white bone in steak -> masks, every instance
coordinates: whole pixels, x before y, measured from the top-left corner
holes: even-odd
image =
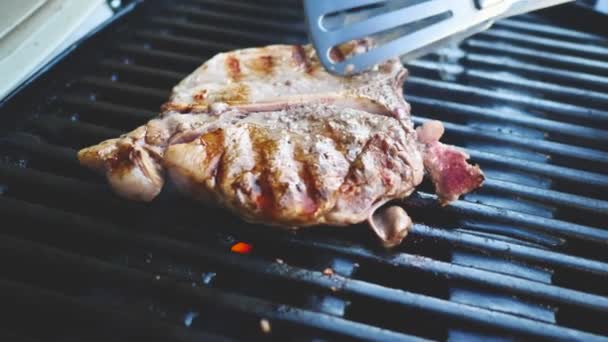
[[[273,45],[218,54],[177,85],[159,117],[127,134],[81,150],[78,157],[82,164],[104,173],[112,187],[119,195],[134,200],[151,201],[161,190],[168,177],[180,191],[194,198],[224,206],[248,221],[291,227],[319,225],[349,225],[367,220],[386,246],[397,245],[406,234],[411,222],[405,211],[394,208],[379,208],[389,200],[406,198],[421,183],[425,169],[435,186],[440,200],[444,205],[481,185],[484,176],[478,167],[469,165],[465,153],[438,141],[443,133],[441,122],[430,122],[415,130],[410,119],[409,108],[402,95],[402,85],[407,73],[397,58],[391,60],[364,74],[345,78],[331,75],[322,68],[311,46]],[[349,43],[334,51],[337,58],[367,48],[366,41]]]

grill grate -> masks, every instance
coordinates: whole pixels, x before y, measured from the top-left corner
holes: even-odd
[[[2,316],[11,318],[0,330],[0,338],[32,340],[131,340],[144,337],[156,340],[288,339],[313,340],[371,339],[390,340],[470,340],[494,337],[594,340],[607,340],[608,296],[608,230],[608,174],[608,39],[555,26],[542,17],[524,16],[507,20],[457,46],[410,63],[405,95],[414,108],[416,124],[432,118],[445,121],[447,142],[465,147],[489,176],[483,189],[445,208],[437,207],[429,183],[406,203],[417,222],[404,244],[394,251],[379,250],[365,227],[303,231],[297,234],[243,223],[229,215],[165,193],[151,204],[126,202],[114,196],[100,177],[79,166],[75,156],[79,148],[119,134],[153,118],[173,85],[218,51],[271,43],[305,43],[305,33],[299,1],[180,0],[139,3],[134,9],[91,38],[0,108],[5,123],[0,144],[0,239]],[[239,240],[254,245],[250,255],[231,254],[230,246]],[[271,335],[262,333],[260,318],[271,322]],[[327,266],[335,270],[333,277],[322,274]]]

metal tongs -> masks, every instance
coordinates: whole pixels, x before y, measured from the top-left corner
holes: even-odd
[[[496,20],[568,2],[573,0],[304,0],[304,5],[309,34],[321,62],[328,71],[340,75],[348,75],[362,72],[390,58],[401,56],[402,60],[407,61],[428,53],[443,45],[458,41],[490,27]],[[342,60],[333,60],[332,49],[348,41],[370,37],[374,45],[366,51],[359,51],[347,56]]]

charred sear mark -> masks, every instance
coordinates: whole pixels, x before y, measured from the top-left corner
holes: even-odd
[[[319,187],[311,166],[308,162],[303,161],[301,164],[301,167],[299,171],[299,175],[303,182],[306,188],[306,195],[303,199],[301,204],[303,212],[301,213],[309,217],[313,217],[319,209],[322,197],[319,191]]]
[[[262,129],[251,125],[248,130],[252,144],[252,148],[255,160],[255,166],[252,171],[256,176],[258,185],[260,189],[260,194],[255,200],[257,206],[264,217],[273,218],[277,215],[277,205],[275,197],[276,190],[273,185],[277,183],[273,181],[273,176],[269,169],[269,161],[271,156],[275,154],[277,149],[276,142],[267,136]]]
[[[250,91],[249,87],[245,84],[241,83],[235,83],[227,86],[216,94],[211,102],[223,102],[229,105],[241,104],[249,102],[249,95]]]
[[[196,108],[196,104],[183,104],[172,102],[167,102],[162,105],[161,106],[161,111],[164,112],[170,112],[187,113],[191,112]]]
[[[242,76],[239,59],[232,55],[228,55],[225,61],[225,65],[228,76],[234,81],[239,81],[242,77]]]
[[[216,189],[220,188],[224,182],[226,177],[226,171],[227,165],[226,165],[228,162],[225,157],[226,155],[225,150],[222,146],[222,152],[218,159],[218,164],[215,170],[214,177],[214,185]]]
[[[275,62],[273,56],[269,55],[264,55],[253,59],[248,63],[248,67],[257,74],[265,76],[267,75],[271,75],[273,72]]]
[[[205,147],[205,158],[203,162],[205,166],[211,164],[213,160],[218,158],[224,151],[224,135],[222,129],[216,129],[218,130],[211,131],[204,134],[199,138],[201,145]]]
[[[358,152],[356,157],[351,163],[348,171],[342,183],[339,188],[339,192],[345,195],[349,196],[353,196],[356,192],[356,190],[361,188],[365,182],[363,175],[360,171],[365,169],[365,166],[361,157],[369,150],[372,143],[372,139],[369,139],[365,144]]]
[[[306,56],[306,52],[303,46],[299,45],[295,45],[293,49],[293,51],[292,56],[297,66],[303,68],[306,73],[309,74],[313,74],[315,69],[311,62]]]
[[[205,179],[211,179],[216,180],[218,179],[218,175],[221,171],[221,160],[225,152],[224,145],[224,135],[222,129],[218,129],[213,131],[203,134],[199,139],[201,145],[205,148],[204,157],[201,162],[201,169]]]
[[[320,132],[323,136],[331,140],[334,144],[335,149],[341,153],[347,159],[346,152],[347,154],[346,147],[347,143],[346,138],[344,132],[337,131],[329,122],[325,122],[324,129]]]

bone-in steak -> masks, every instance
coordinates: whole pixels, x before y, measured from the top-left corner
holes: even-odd
[[[414,131],[409,114],[409,106],[402,97],[402,85],[407,72],[396,58],[364,74],[345,78],[334,76],[322,69],[311,46],[274,45],[219,54],[204,64],[175,87],[169,101],[165,104],[159,117],[127,134],[79,151],[79,158],[82,164],[105,173],[113,189],[122,197],[150,202],[160,192],[167,176],[181,192],[197,199],[222,205],[249,221],[291,227],[318,225],[348,225],[366,220],[387,246],[397,244],[404,237],[411,222],[403,210],[397,207],[377,209],[390,200],[407,197],[422,180],[425,168],[430,175],[441,201],[446,203],[481,185],[484,176],[479,169],[466,163],[467,154],[438,142],[444,130],[440,122],[431,122]],[[360,41],[344,45],[335,52],[338,57],[367,48],[366,42]]]

